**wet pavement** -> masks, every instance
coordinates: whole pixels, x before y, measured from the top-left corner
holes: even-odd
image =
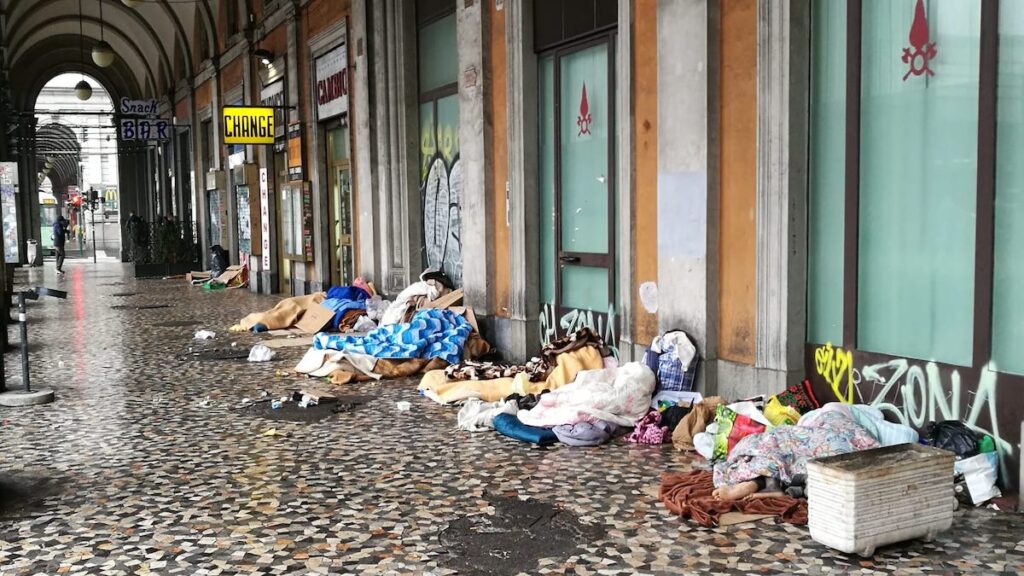
[[[252,365],[243,359],[201,360],[189,356],[203,349],[249,348],[259,336],[227,333],[227,328],[248,312],[272,307],[276,299],[238,290],[207,292],[187,287],[183,280],[134,280],[120,264],[68,261],[66,278],[57,281],[51,270],[18,273],[17,282],[69,290],[67,302],[46,299],[29,304],[32,382],[56,389],[57,402],[43,407],[0,410],[0,574],[566,574],[801,574],[845,573],[954,574],[1018,573],[1024,570],[1024,517],[985,510],[959,511],[952,529],[931,543],[915,542],[885,548],[869,559],[848,556],[814,544],[805,528],[765,521],[720,529],[701,528],[670,515],[656,499],[660,472],[688,468],[688,459],[670,448],[616,444],[591,449],[535,448],[493,434],[456,431],[456,409],[441,407],[415,394],[415,379],[346,386],[338,392],[360,399],[350,408],[295,421],[268,419],[260,410],[239,408],[242,398],[286,394],[304,383],[278,372],[301,357],[303,348],[279,348],[279,361]],[[8,386],[21,382],[17,352],[6,354]],[[194,342],[195,330],[215,330],[215,341]],[[412,401],[411,411],[397,412],[396,401]]]

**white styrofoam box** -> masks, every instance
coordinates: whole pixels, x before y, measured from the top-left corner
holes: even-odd
[[[808,524],[811,536],[815,541],[843,552],[872,556],[876,547],[916,538],[933,539],[936,534],[951,527],[954,508],[953,453],[940,449],[913,444],[903,444],[812,460],[807,463]]]

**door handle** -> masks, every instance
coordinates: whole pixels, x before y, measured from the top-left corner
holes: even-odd
[[[580,258],[579,257],[569,256],[562,256],[558,259],[564,263],[570,263],[574,264],[580,262]]]

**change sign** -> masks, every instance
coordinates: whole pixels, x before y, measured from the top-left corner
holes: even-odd
[[[273,144],[275,135],[275,112],[273,108],[265,107],[223,107],[224,131],[224,145],[246,145]]]

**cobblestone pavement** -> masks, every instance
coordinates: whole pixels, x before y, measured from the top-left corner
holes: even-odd
[[[276,372],[292,365],[303,349],[286,350],[282,359],[266,366],[237,360],[199,361],[175,358],[195,345],[193,331],[205,327],[218,332],[213,347],[250,346],[256,335],[229,335],[225,329],[245,313],[270,307],[275,300],[243,291],[209,292],[186,288],[183,281],[133,280],[121,265],[69,262],[65,280],[35,271],[31,283],[65,287],[71,294],[66,302],[46,300],[30,305],[33,382],[56,389],[57,402],[43,407],[0,410],[0,572],[4,574],[476,574],[861,573],[1020,573],[1024,568],[1024,522],[1018,515],[976,510],[958,512],[953,529],[932,543],[914,542],[883,549],[872,559],[844,556],[812,542],[806,529],[767,521],[723,529],[704,529],[671,516],[656,500],[660,472],[688,467],[686,458],[666,447],[642,447],[618,443],[594,449],[532,448],[490,433],[471,434],[455,430],[456,411],[416,396],[414,380],[347,387],[346,391],[369,398],[349,411],[311,422],[269,421],[236,408],[241,399],[268,390],[276,394],[293,389],[292,379]],[[9,385],[20,381],[17,353],[6,354]],[[522,500],[541,511],[508,512]],[[548,542],[536,523],[555,526]],[[196,326],[157,326],[167,321],[198,322]],[[412,401],[410,412],[395,411],[399,400]],[[286,436],[263,436],[271,426]],[[111,308],[161,304],[167,308]],[[19,284],[31,280],[20,270]]]

